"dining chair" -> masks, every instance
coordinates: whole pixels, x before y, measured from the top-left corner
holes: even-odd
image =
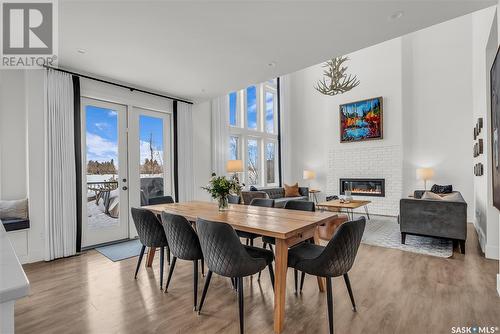
[[[137,276],[146,247],[153,248],[160,247],[160,289],[164,288],[163,287],[164,255],[165,249],[168,245],[164,230],[160,222],[155,214],[148,210],[137,208],[131,208],[132,217],[142,246],[137,265],[134,278],[137,278]]]
[[[166,195],[168,196],[163,196],[153,197],[148,199],[148,205],[166,204],[170,204],[175,203],[174,199],[170,196]],[[167,262],[170,266],[171,261],[170,257],[171,258],[169,246],[167,244],[166,248],[167,256]],[[162,220],[160,215],[157,215],[160,222]]]
[[[302,243],[291,248],[288,253],[288,266],[315,276],[326,278],[327,288],[327,299],[329,326],[329,333],[334,334],[333,315],[333,305],[332,282],[333,277],[343,276],[352,303],[353,311],[356,311],[356,307],[348,273],[354,262],[366,224],[365,217],[361,217],[357,219],[349,221],[341,225],[326,246],[316,245],[312,243]]]
[[[243,278],[255,274],[268,266],[271,281],[274,289],[274,273],[272,265],[274,256],[271,251],[256,247],[242,245],[234,229],[229,225],[225,223],[213,222],[198,218],[196,222],[196,227],[204,257],[209,270],[207,274],[198,310],[200,315],[213,272],[222,276],[236,279],[237,283],[240,327],[240,333],[244,333],[244,309]]]
[[[249,246],[247,245],[253,246],[254,244],[254,239],[261,237],[262,236],[254,233],[243,231],[236,231],[237,235],[241,238],[247,239],[246,240],[246,245]],[[270,207],[274,207],[274,199],[255,198],[251,200],[250,206]]]
[[[202,260],[203,256],[198,236],[188,220],[182,216],[163,212],[161,215],[162,222],[165,233],[171,252],[173,256],[168,275],[167,282],[164,291],[166,294],[170,283],[177,259],[187,260],[193,262],[193,280],[194,302],[194,310],[196,310],[197,304],[198,280],[198,260]]]
[[[290,200],[285,203],[284,209],[315,212],[315,203],[311,201],[294,200]],[[263,243],[263,248],[266,248],[268,245],[270,249],[273,250],[271,245],[275,245],[275,238],[266,236],[262,237]]]
[[[153,197],[148,199],[148,205],[165,204],[170,204],[175,202],[172,197],[173,196],[160,196],[158,197]]]

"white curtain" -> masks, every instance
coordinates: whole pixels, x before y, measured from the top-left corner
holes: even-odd
[[[280,136],[281,151],[282,181],[285,183],[291,184],[293,180],[291,174],[291,157],[290,152],[291,148],[290,137],[290,121],[289,117],[290,99],[290,78],[288,74],[284,76],[280,77],[280,116],[281,138]]]
[[[228,159],[229,143],[229,102],[228,95],[226,95],[212,100],[212,171],[218,175],[226,175],[226,163]]]
[[[74,134],[74,98],[72,76],[68,74],[52,70],[46,70],[46,103],[45,132],[46,166],[45,181],[46,185],[45,204],[46,211],[45,228],[45,260],[49,261],[58,258],[70,256],[76,254],[76,231],[77,227],[76,194],[75,190],[76,180]]]
[[[184,202],[193,200],[194,194],[194,182],[193,159],[193,128],[192,105],[180,102],[178,102],[177,107],[178,144],[178,170],[179,190],[178,199],[180,202]]]

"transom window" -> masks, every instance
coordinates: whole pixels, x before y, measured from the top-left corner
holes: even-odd
[[[230,129],[229,146],[229,160],[243,160],[244,170],[243,179],[246,185],[267,186],[275,186],[279,185],[278,162],[278,135],[277,96],[278,92],[276,79],[250,86],[245,89],[229,93],[229,125]]]

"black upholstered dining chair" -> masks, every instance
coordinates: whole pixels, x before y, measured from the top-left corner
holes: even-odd
[[[153,197],[148,199],[148,205],[166,204],[170,204],[175,202],[172,196],[163,196]],[[170,250],[168,245],[166,246],[167,260],[168,264],[170,265],[171,260],[170,259]],[[157,216],[159,221],[161,222],[161,216],[158,214]]]
[[[177,259],[187,260],[193,262],[193,279],[194,301],[194,310],[196,310],[197,304],[198,278],[198,260],[202,260],[203,256],[198,236],[189,222],[185,217],[164,212],[161,215],[163,227],[173,258],[171,263],[165,288],[165,294],[167,291],[170,283]]]
[[[311,201],[294,200],[290,200],[285,203],[284,209],[294,210],[307,211],[314,212],[315,210],[315,203]],[[271,250],[273,250],[271,245],[275,245],[275,238],[266,236],[262,237],[263,243],[263,248],[266,248],[268,245]]]
[[[153,197],[148,199],[148,205],[165,204],[170,204],[175,202],[171,196],[160,196],[158,197]]]
[[[137,208],[131,208],[132,217],[142,246],[136,269],[134,278],[137,278],[137,276],[146,247],[153,248],[160,247],[160,289],[164,288],[163,287],[164,255],[165,249],[168,245],[164,230],[160,222],[155,214],[148,210]]]
[[[260,235],[254,233],[243,231],[236,231],[238,237],[246,239],[246,245],[249,246],[247,245],[253,246],[254,244],[254,239],[261,237]],[[274,199],[255,198],[251,200],[250,206],[270,207],[274,207]]]
[[[225,223],[212,222],[198,218],[196,223],[196,227],[200,241],[202,251],[209,270],[207,274],[198,311],[200,315],[213,272],[222,276],[236,279],[239,298],[239,307],[240,333],[244,333],[244,309],[243,278],[255,274],[268,266],[271,281],[274,288],[274,274],[272,264],[274,256],[272,252],[256,247],[242,245],[237,235],[232,227]]]
[[[349,270],[352,268],[361,240],[365,227],[365,217],[361,217],[355,220],[349,221],[341,225],[326,246],[317,245],[310,243],[302,243],[291,248],[288,253],[288,266],[314,276],[325,277],[327,285],[327,299],[329,326],[330,333],[334,334],[333,315],[333,305],[332,282],[333,277],[343,276],[347,287],[354,311],[356,311],[355,303],[348,275]]]

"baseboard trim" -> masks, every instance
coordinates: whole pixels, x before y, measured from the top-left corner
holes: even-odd
[[[499,247],[497,246],[491,246],[487,244],[486,243],[485,252],[485,257],[489,259],[499,260]]]
[[[497,274],[497,292],[500,297],[500,274]]]
[[[482,252],[486,254],[486,240],[485,235],[482,229],[476,221],[474,219],[473,224],[474,226],[478,235],[479,242]]]

